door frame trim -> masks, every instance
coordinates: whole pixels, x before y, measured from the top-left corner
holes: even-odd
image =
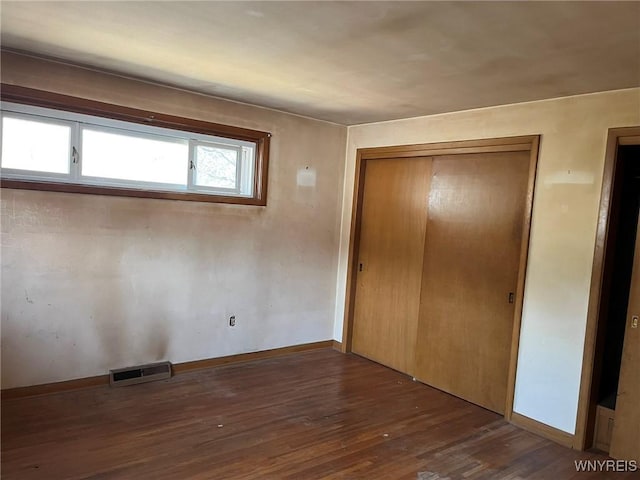
[[[540,140],[540,135],[524,136],[406,145],[383,147],[361,148],[357,149],[356,158],[353,199],[347,272],[342,344],[342,352],[347,353],[352,351],[353,322],[355,302],[356,284],[365,177],[367,161],[388,158],[405,158],[463,154],[529,151],[530,155],[528,180],[524,214],[522,236],[515,303],[513,332],[510,356],[505,413],[505,420],[512,421],[514,395],[525,280],[528,255],[533,199]]]
[[[636,127],[629,127],[609,128],[608,133],[605,154],[605,159],[593,261],[584,345],[581,377],[578,402],[576,426],[573,449],[584,450],[591,447],[587,443],[593,437],[593,424],[595,420],[595,415],[590,408],[592,402],[591,393],[595,363],[596,343],[600,313],[605,259],[607,248],[607,240],[609,233],[609,222],[611,206],[613,195],[613,185],[617,164],[617,153],[619,145],[640,145],[640,126]]]

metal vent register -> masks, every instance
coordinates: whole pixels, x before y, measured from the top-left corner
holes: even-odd
[[[157,363],[144,365],[110,370],[110,384],[112,387],[136,384],[159,380],[168,379],[171,377],[171,362],[161,362]]]

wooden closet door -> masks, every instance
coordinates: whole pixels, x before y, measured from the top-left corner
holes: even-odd
[[[426,232],[420,312],[417,336],[415,377],[422,382],[499,413],[504,413],[515,306],[513,302],[517,284],[530,156],[529,151],[442,156],[434,157]]]
[[[402,372],[412,374],[413,370],[422,271],[423,253],[431,158],[408,158],[368,160],[366,165],[359,248],[359,266],[357,273],[352,348],[353,352]]]
[[[640,317],[640,218],[639,220],[635,248],[629,299],[620,373],[618,387],[613,429],[609,453],[611,457],[622,460],[634,460],[640,463],[640,327],[638,317]]]

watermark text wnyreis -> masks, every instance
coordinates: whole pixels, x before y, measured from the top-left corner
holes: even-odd
[[[577,472],[634,472],[639,471],[638,462],[634,460],[621,460],[607,459],[605,460],[575,460],[575,467]]]

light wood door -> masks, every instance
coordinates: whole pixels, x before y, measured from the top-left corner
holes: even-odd
[[[622,460],[634,460],[640,463],[640,325],[638,325],[640,314],[640,218],[639,226],[636,236],[636,240],[629,300],[627,312],[627,323],[625,331],[621,367],[619,379],[613,429],[609,454],[614,458]]]
[[[499,413],[504,413],[515,306],[513,300],[516,291],[526,198],[530,156],[529,152],[507,152],[434,157],[426,232],[420,314],[417,336],[415,377],[422,382]]]
[[[422,265],[431,159],[426,157],[368,160],[366,165],[359,246],[352,347],[353,352],[402,372],[412,374],[413,370],[422,270]]]

